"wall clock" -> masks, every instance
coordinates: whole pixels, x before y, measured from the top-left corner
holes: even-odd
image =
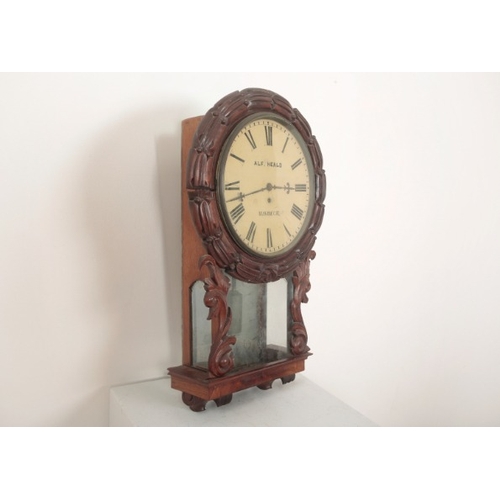
[[[284,98],[270,90],[250,88],[224,96],[204,116],[183,120],[182,157],[183,179],[182,196],[183,364],[169,369],[172,387],[182,392],[182,400],[194,411],[204,410],[208,400],[219,406],[229,403],[234,392],[254,387],[269,389],[277,378],[286,383],[293,381],[296,373],[304,370],[306,358],[311,354],[301,309],[310,287],[309,268],[315,253],[312,249],[323,218],[326,184],[320,148],[305,118]]]

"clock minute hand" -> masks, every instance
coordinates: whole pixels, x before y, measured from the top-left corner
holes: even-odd
[[[238,200],[241,201],[246,197],[266,190],[271,190],[276,186],[274,186],[270,183],[269,182],[266,186],[260,189],[247,193],[241,193],[234,197],[228,200],[226,200],[226,204],[227,203]]]

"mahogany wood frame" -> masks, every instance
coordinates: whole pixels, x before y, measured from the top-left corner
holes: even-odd
[[[269,389],[278,377],[284,384],[292,381],[297,373],[304,370],[305,360],[310,354],[307,344],[307,334],[301,312],[301,303],[306,302],[309,289],[309,264],[315,255],[312,247],[323,218],[326,184],[320,149],[305,119],[281,96],[262,89],[247,89],[229,95],[222,99],[203,117],[190,118],[182,122],[182,178],[186,184],[182,187],[182,292],[183,353],[181,366],[169,368],[172,387],[183,392],[183,401],[194,411],[204,410],[206,402],[213,399],[218,406],[231,402],[232,393],[254,386],[264,389]],[[218,155],[235,125],[250,114],[271,110],[295,126],[304,139],[312,158],[316,182],[314,210],[308,229],[296,246],[285,254],[272,258],[247,253],[234,242],[224,225],[216,200],[216,175]],[[293,296],[290,303],[290,357],[237,370],[233,370],[232,346],[237,340],[227,334],[231,323],[231,311],[227,303],[228,285],[223,271],[238,279],[255,283],[273,281],[285,276],[292,276]],[[212,325],[212,344],[207,371],[193,366],[191,320],[191,286],[200,279],[205,283],[205,303],[208,317]]]
[[[298,110],[293,108],[287,100],[277,94],[265,89],[250,88],[229,94],[216,103],[202,119],[196,132],[188,158],[186,183],[193,220],[209,254],[213,257],[219,266],[232,276],[247,282],[259,283],[277,280],[296,268],[299,262],[307,259],[312,248],[323,219],[326,188],[325,174],[322,165],[321,151],[308,123]],[[226,228],[217,203],[217,167],[220,153],[226,141],[237,124],[242,120],[254,114],[263,112],[274,113],[291,124],[301,135],[311,156],[315,178],[315,199],[310,223],[305,233],[297,243],[287,252],[278,256],[270,257],[254,254],[239,246]]]

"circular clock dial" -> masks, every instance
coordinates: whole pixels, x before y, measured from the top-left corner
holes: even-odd
[[[262,113],[253,116],[239,124],[227,140],[219,160],[217,175],[217,191],[223,218],[229,231],[240,246],[254,254],[271,257],[280,255],[292,249],[306,231],[311,219],[315,192],[315,181],[311,157],[302,137],[294,126],[279,116],[272,113]]]

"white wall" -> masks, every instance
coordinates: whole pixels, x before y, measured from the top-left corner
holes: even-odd
[[[0,74],[0,424],[15,426],[107,425],[109,386],[165,375],[167,367],[180,364],[180,120],[205,113],[224,94],[253,85],[272,89],[288,98],[308,119],[322,148],[328,185],[327,210],[316,247],[317,259],[312,263],[310,301],[303,307],[313,355],[308,361],[306,375],[381,425],[500,425],[500,195],[500,78],[498,74],[148,74]]]

